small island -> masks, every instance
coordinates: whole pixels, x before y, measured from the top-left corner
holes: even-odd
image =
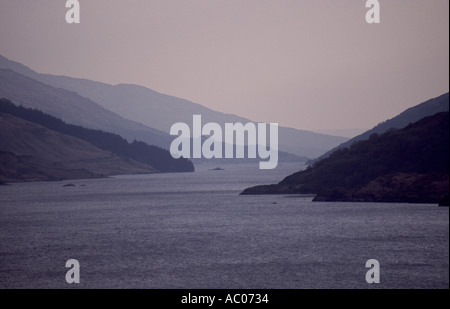
[[[76,185],[71,183],[63,185],[63,187],[76,187]]]
[[[210,169],[210,171],[222,171],[226,170],[220,167],[217,167],[213,169]]]

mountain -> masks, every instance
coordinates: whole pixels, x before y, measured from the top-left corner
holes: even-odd
[[[141,86],[125,84],[115,85],[115,86],[89,80],[44,74],[40,74],[19,63],[11,61],[4,57],[0,56],[0,68],[9,69],[56,88],[61,88],[74,92],[99,104],[103,107],[122,116],[123,117],[164,132],[168,134],[173,123],[182,122],[192,125],[192,115],[197,114],[202,115],[203,122],[215,122],[220,124],[241,122],[246,124],[250,120],[234,115],[226,114],[211,110],[203,106],[186,100],[163,94]],[[279,150],[302,157],[315,158],[348,140],[348,138],[332,136],[289,128],[279,127]]]
[[[352,128],[354,129],[330,129],[314,130],[314,132],[322,134],[324,134],[336,136],[341,136],[351,138],[353,138],[367,131],[367,127],[366,129],[356,128]]]
[[[379,124],[372,129],[367,131],[362,134],[355,137],[331,150],[319,158],[318,160],[327,157],[336,150],[348,147],[354,143],[362,140],[366,140],[373,134],[381,134],[386,132],[391,129],[399,129],[403,128],[428,116],[431,116],[441,112],[449,112],[449,92],[436,98],[431,99],[425,102],[410,108],[393,118]]]
[[[437,203],[449,196],[449,112],[443,112],[420,120],[402,129],[392,129],[382,135],[374,134],[367,140],[356,142],[348,148],[343,148],[336,151],[328,157],[317,162],[306,170],[290,175],[277,185],[261,186],[247,189],[241,194],[317,194],[316,201],[348,201]]]
[[[124,137],[129,141],[139,140],[168,150],[174,137],[167,134],[126,119],[102,107],[96,103],[79,95],[74,92],[59,88],[55,88],[10,70],[0,69],[0,98],[7,98],[23,106],[38,109],[62,119],[66,122],[83,126],[88,128],[97,129],[118,134]],[[301,157],[279,151],[279,158],[280,162],[306,162],[309,158],[305,157]],[[233,159],[233,163],[245,162],[249,163],[255,161],[250,159]],[[224,160],[217,159],[213,162],[222,163],[227,163],[231,160],[222,159]],[[205,160],[196,160],[196,162],[202,162]]]
[[[5,98],[25,107],[35,108],[61,119],[67,122],[93,129],[97,129],[118,134],[131,141],[136,140],[140,140],[161,147],[168,149],[173,138],[167,134],[126,119],[104,108],[96,103],[73,92],[68,90],[55,88],[10,70],[0,69],[0,98]]]
[[[2,119],[0,149],[3,159],[2,163],[3,176],[10,175],[6,178],[20,180],[29,180],[28,170],[34,171],[38,166],[47,171],[44,175],[60,178],[79,178],[75,173],[73,177],[73,170],[80,170],[85,171],[80,175],[97,176],[101,175],[158,172],[189,172],[194,170],[192,163],[185,159],[174,160],[168,151],[154,146],[149,146],[142,142],[129,143],[118,135],[67,124],[61,120],[40,111],[16,106],[8,100],[2,99],[0,103],[0,113]],[[23,169],[25,175],[19,171]],[[56,170],[51,168],[59,167]],[[29,169],[24,169],[28,165]]]

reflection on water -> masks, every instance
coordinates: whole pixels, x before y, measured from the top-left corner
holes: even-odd
[[[197,173],[123,176],[106,179],[66,181],[62,182],[17,184],[0,188],[0,288],[65,288],[65,261],[76,258],[81,264],[81,287],[88,288],[373,288],[365,282],[365,262],[370,259],[380,260],[382,274],[380,288],[448,288],[449,229],[448,210],[430,205],[343,203],[313,203],[309,197],[263,196],[239,196],[238,193],[248,186],[275,183],[303,167],[290,163],[273,170],[260,171],[257,165],[223,165],[224,171],[210,171],[217,166],[205,165],[197,166]],[[71,182],[76,187],[62,187]]]

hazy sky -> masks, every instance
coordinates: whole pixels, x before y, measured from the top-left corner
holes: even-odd
[[[367,24],[365,20],[365,0],[119,0],[81,0],[81,25],[65,24],[65,0],[0,0],[0,55],[25,64],[38,72],[87,78],[109,83],[133,83],[143,85],[160,92],[188,99],[214,109],[247,117],[256,121],[277,122],[282,125],[311,130],[327,129],[369,128],[409,107],[449,91],[449,0],[381,0],[381,24]]]

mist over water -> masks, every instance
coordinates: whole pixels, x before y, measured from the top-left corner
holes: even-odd
[[[211,171],[216,165],[198,165],[196,173],[140,175],[121,176],[105,179],[15,184],[11,186],[0,187],[0,288],[74,288],[65,282],[65,262],[70,259],[77,259],[81,266],[81,288],[357,288],[449,288],[449,238],[448,209],[432,205],[349,203],[313,203],[311,197],[273,196],[239,196],[240,191],[249,186],[275,183],[304,167],[291,163],[284,163],[274,170],[259,170],[258,164],[240,165],[223,165],[224,171]],[[381,284],[374,286],[368,285],[365,280],[365,262],[370,259],[377,259],[381,265]],[[62,187],[71,182],[77,187]]]

